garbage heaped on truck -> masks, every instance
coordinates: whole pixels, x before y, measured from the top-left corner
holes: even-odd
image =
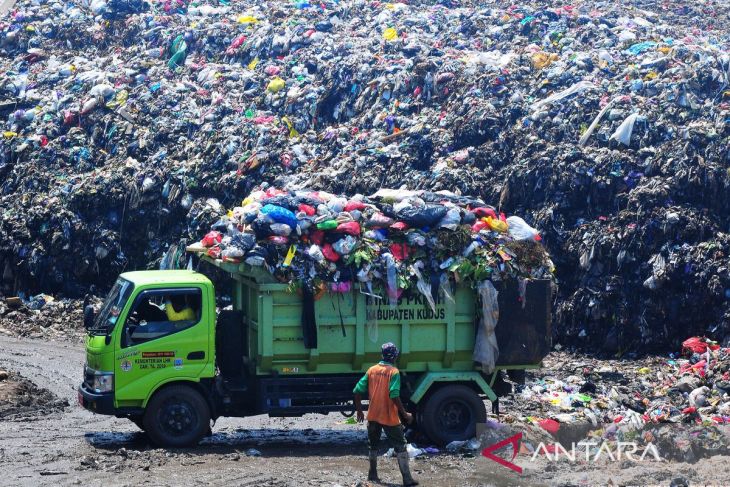
[[[388,193],[388,197],[345,199],[323,193],[288,193],[260,192],[215,225],[216,229],[189,250],[230,275],[232,306],[216,315],[215,291],[210,280],[199,272],[175,270],[122,273],[98,314],[87,312],[87,366],[78,399],[89,410],[133,419],[157,444],[173,446],[193,444],[210,430],[210,420],[222,416],[246,416],[265,413],[274,416],[298,416],[312,412],[353,411],[352,388],[367,367],[380,358],[380,344],[386,340],[399,344],[403,402],[417,417],[416,425],[437,444],[474,437],[476,425],[487,418],[482,398],[498,401],[493,388],[503,370],[535,368],[550,349],[550,310],[552,287],[547,256],[538,243],[513,240],[505,217],[492,229],[487,214],[495,210],[478,201],[450,195]],[[311,258],[311,247],[335,246],[352,236],[349,253],[335,250],[337,260]],[[286,240],[269,238],[285,236],[267,234],[277,224],[291,227]],[[346,222],[359,225],[358,239],[338,227]],[[305,204],[315,209],[312,215],[290,209]],[[451,228],[440,225],[450,212]],[[355,204],[361,208],[347,212],[344,208]],[[460,414],[441,414],[458,409]]]

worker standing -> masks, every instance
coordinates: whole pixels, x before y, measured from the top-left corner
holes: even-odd
[[[383,360],[370,368],[357,384],[353,391],[358,422],[364,422],[364,417],[361,401],[364,394],[368,394],[369,402],[367,418],[368,443],[370,464],[368,476],[369,481],[379,481],[377,471],[377,450],[383,430],[387,439],[392,443],[395,451],[404,486],[415,486],[419,484],[411,475],[409,465],[409,458],[406,448],[406,440],[404,434],[404,427],[401,422],[401,418],[410,424],[413,420],[412,415],[406,411],[400,399],[400,371],[394,366],[400,352],[395,345],[389,342],[382,345],[382,354]]]

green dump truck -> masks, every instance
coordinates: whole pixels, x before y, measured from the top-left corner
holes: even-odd
[[[551,281],[530,280],[520,293],[516,282],[498,282],[500,315],[496,331],[500,352],[494,372],[485,375],[472,360],[478,316],[477,292],[466,286],[457,287],[452,300],[437,300],[435,311],[420,297],[402,297],[397,306],[358,291],[327,293],[308,302],[292,286],[276,282],[267,272],[249,266],[208,260],[230,275],[232,305],[217,313],[214,284],[202,273],[182,270],[129,272],[120,275],[98,313],[88,306],[85,315],[87,356],[83,381],[78,391],[80,405],[93,412],[128,418],[146,431],[155,444],[174,447],[194,444],[210,432],[211,420],[223,416],[241,417],[254,415],[299,416],[307,413],[354,412],[352,389],[363,372],[380,358],[380,344],[391,340],[401,349],[402,395],[405,406],[416,415],[416,427],[438,444],[474,437],[476,424],[486,420],[485,398],[497,402],[494,385],[502,370],[515,371],[537,367],[550,348]],[[311,324],[304,328],[302,317],[308,308]]]

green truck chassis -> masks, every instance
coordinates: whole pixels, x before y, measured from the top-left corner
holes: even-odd
[[[316,346],[304,347],[302,319],[303,296],[290,286],[272,281],[270,275],[247,266],[208,261],[230,275],[232,307],[216,313],[213,284],[202,274],[188,271],[148,271],[123,274],[114,288],[127,294],[117,297],[106,327],[102,326],[105,308],[90,326],[84,383],[79,388],[79,402],[90,411],[129,418],[145,430],[156,443],[167,446],[192,445],[210,430],[210,420],[222,416],[240,417],[261,414],[276,416],[300,416],[307,413],[354,412],[352,388],[364,371],[379,359],[380,344],[390,340],[401,348],[402,396],[406,405],[417,416],[416,426],[438,444],[474,437],[476,424],[486,420],[483,398],[497,403],[496,385],[504,369],[518,377],[521,370],[537,367],[550,348],[550,281],[529,281],[522,296],[516,282],[496,283],[499,293],[500,316],[496,331],[500,352],[495,371],[486,375],[471,361],[478,318],[476,292],[465,286],[456,287],[453,300],[439,299],[433,311],[419,296],[403,297],[396,306],[357,291],[346,293],[328,293],[312,303],[316,325]],[[143,328],[133,321],[134,311],[142,300],[178,294],[195,296],[199,305],[198,321],[184,330],[139,343],[129,338]]]

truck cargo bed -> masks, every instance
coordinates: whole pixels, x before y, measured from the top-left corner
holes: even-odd
[[[476,368],[472,359],[479,308],[477,293],[469,286],[457,286],[453,302],[440,297],[433,312],[423,296],[415,294],[400,299],[397,306],[391,307],[386,299],[378,299],[355,290],[348,293],[326,293],[314,303],[314,316],[316,323],[316,347],[306,349],[302,324],[303,296],[287,284],[276,283],[264,270],[241,264],[228,263],[203,257],[203,259],[229,273],[233,279],[233,308],[243,312],[243,326],[248,348],[246,355],[251,358],[251,372],[258,375],[281,374],[323,374],[360,372],[380,359],[380,345],[389,340],[401,348],[400,367],[410,372],[462,370],[472,370]],[[551,283],[547,280],[527,281],[524,298],[520,298],[518,283],[514,281],[495,283],[499,293],[500,314],[496,332],[499,347],[498,368],[524,368],[538,365],[551,348]]]

